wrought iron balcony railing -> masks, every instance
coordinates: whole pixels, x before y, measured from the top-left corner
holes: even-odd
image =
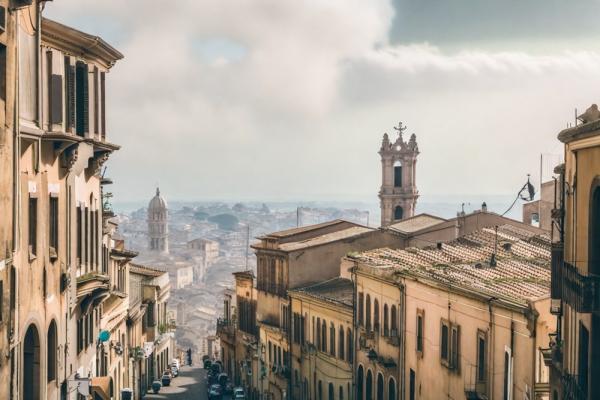
[[[552,274],[551,297],[554,299],[560,299],[571,307],[576,311],[582,313],[588,313],[596,311],[600,311],[600,276],[584,273],[575,266],[563,260],[562,255],[562,247],[559,249],[553,247],[552,256]]]
[[[561,378],[563,389],[563,400],[586,400],[588,399],[586,391],[580,384],[580,378],[578,375],[564,374]]]

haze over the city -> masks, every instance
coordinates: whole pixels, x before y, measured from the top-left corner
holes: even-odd
[[[582,110],[598,99],[600,55],[597,44],[600,31],[595,19],[600,7],[597,1],[562,2],[556,1],[387,1],[234,1],[182,0],[161,4],[138,0],[65,0],[46,4],[46,16],[99,35],[122,51],[126,58],[111,70],[108,87],[109,139],[124,146],[112,159],[106,174],[115,179],[115,199],[146,200],[157,183],[171,199],[340,200],[375,198],[380,180],[379,146],[383,132],[395,135],[392,126],[402,120],[417,137],[421,153],[418,163],[418,187],[422,195],[460,195],[465,193],[514,195],[530,173],[538,180],[540,153],[560,154],[562,149],[555,135],[572,121],[575,106]]]

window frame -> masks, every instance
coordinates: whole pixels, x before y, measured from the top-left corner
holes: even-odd
[[[416,351],[420,357],[423,357],[424,351],[424,337],[425,315],[425,311],[422,309],[417,309],[416,318],[416,327],[415,331],[416,339]]]

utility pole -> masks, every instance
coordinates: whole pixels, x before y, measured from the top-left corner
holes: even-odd
[[[246,224],[247,231],[246,232],[246,249],[245,270],[248,271],[249,250],[249,243],[250,229],[250,225],[248,224]]]

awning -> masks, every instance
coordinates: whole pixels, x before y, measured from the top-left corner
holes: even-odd
[[[90,388],[94,399],[98,398],[104,400],[111,400],[112,394],[112,377],[92,377],[90,383]]]

